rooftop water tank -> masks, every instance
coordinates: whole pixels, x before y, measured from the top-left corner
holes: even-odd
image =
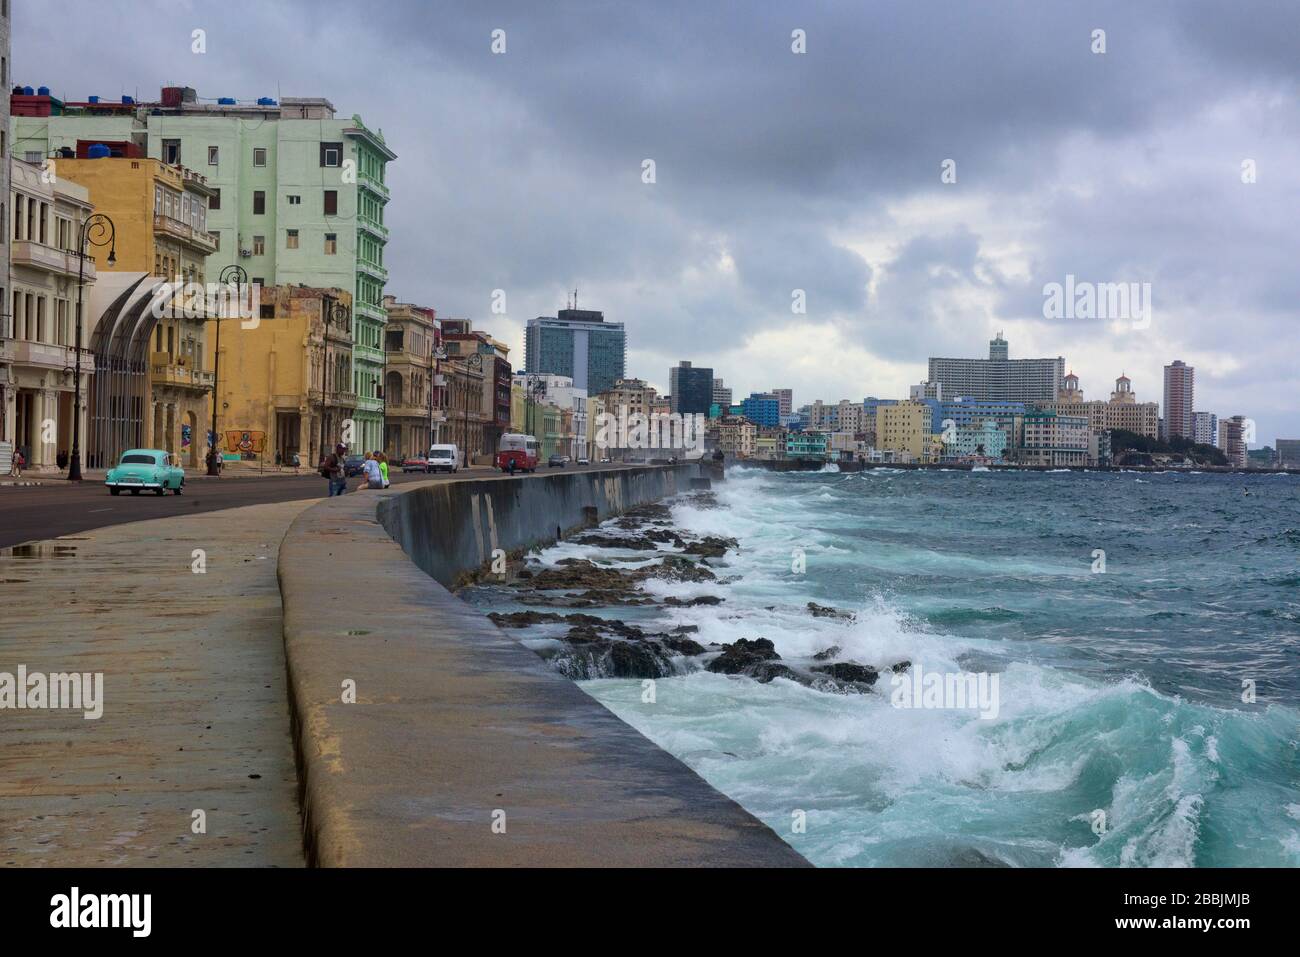
[[[50,88],[46,86],[40,86],[37,90],[37,95],[42,96],[50,96]]]
[[[96,95],[90,95],[87,101],[91,104],[98,104],[100,101],[100,97]]]
[[[277,104],[275,99],[268,97],[260,97],[257,101],[257,105],[262,106],[276,106]]]
[[[87,158],[92,159],[107,158],[111,156],[111,149],[106,145],[97,143],[91,145],[87,150]]]
[[[222,97],[218,99],[218,105],[229,106],[237,105],[235,98],[227,97]]]
[[[134,101],[133,97],[125,95],[121,96],[121,101],[123,105],[133,105]]]
[[[26,96],[30,96],[34,95],[34,91],[32,87],[28,86],[24,86],[22,92]]]

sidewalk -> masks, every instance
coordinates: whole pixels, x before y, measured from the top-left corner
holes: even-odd
[[[20,665],[33,673],[102,672],[103,717],[87,721],[79,709],[0,710],[0,864],[8,866],[302,866],[304,862],[287,696],[277,559],[285,529],[314,499],[138,522],[0,551],[0,577],[4,591],[4,637],[0,644],[0,671],[15,675]],[[206,833],[194,833],[196,809],[205,812]],[[205,573],[195,574],[195,548],[204,550]]]

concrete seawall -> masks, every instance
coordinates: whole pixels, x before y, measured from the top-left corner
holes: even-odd
[[[618,718],[444,588],[491,558],[493,548],[515,551],[566,530],[678,491],[694,469],[648,467],[434,483],[353,494],[323,501],[298,516],[281,545],[279,563],[286,654],[308,862],[328,866],[804,866],[807,862],[766,826]]]

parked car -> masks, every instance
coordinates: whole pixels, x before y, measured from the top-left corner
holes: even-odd
[[[344,466],[345,477],[353,477],[361,474],[364,470],[364,456],[360,455],[350,455],[345,457]]]
[[[548,467],[555,468],[557,467],[562,468],[568,463],[568,457],[560,454],[555,454],[550,457],[548,461]]]
[[[429,463],[427,458],[419,456],[405,458],[402,463],[402,470],[404,473],[409,472],[423,472],[428,473],[430,469]]]
[[[134,496],[147,489],[161,496],[169,489],[177,495],[182,494],[184,483],[184,470],[173,463],[170,453],[164,450],[144,449],[131,449],[123,453],[117,466],[109,469],[104,483],[112,495],[119,495],[122,490],[129,490]]]
[[[428,456],[429,471],[446,471],[454,473],[458,470],[460,462],[460,454],[457,444],[439,444],[431,446]]]
[[[580,466],[586,466],[592,464],[589,458],[585,456],[577,458],[576,464]]]

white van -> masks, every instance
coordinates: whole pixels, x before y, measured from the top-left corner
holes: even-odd
[[[428,457],[428,468],[430,472],[439,471],[446,471],[454,473],[458,470],[460,462],[460,454],[456,444],[439,444],[431,446]]]

